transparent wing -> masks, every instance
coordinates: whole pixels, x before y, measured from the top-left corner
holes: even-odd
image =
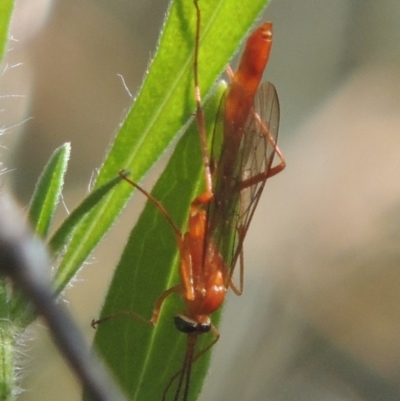
[[[242,169],[240,195],[240,209],[238,225],[245,236],[250,223],[265,185],[269,171],[272,165],[276,147],[279,125],[279,103],[277,94],[274,85],[268,82],[264,82],[260,87],[256,94],[254,101],[254,111],[261,119],[256,119],[253,113],[249,118],[246,125],[245,132],[242,143],[242,152],[244,155],[242,162]]]
[[[227,148],[232,152],[232,146],[227,146],[223,142],[219,152],[215,152],[213,147],[213,155],[217,154],[214,191],[215,197],[209,206],[208,229],[207,237],[211,238],[229,270],[229,276],[231,277],[241,252],[245,236],[264,187],[272,164],[275,151],[279,125],[279,102],[275,88],[271,83],[267,82],[260,85],[254,100],[254,107],[247,120],[240,143],[235,154],[225,154]],[[220,108],[225,106],[223,101]],[[224,138],[228,142],[231,138]]]

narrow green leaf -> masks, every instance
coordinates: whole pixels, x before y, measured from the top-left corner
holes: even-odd
[[[68,217],[54,234],[49,242],[49,247],[53,257],[57,257],[62,250],[64,246],[66,246],[78,223],[82,221],[86,216],[117,184],[121,182],[121,177],[119,175],[107,183],[93,190],[90,194]]]
[[[176,0],[171,3],[156,55],[150,66],[149,71],[133,107],[128,114],[101,169],[96,185],[101,185],[115,175],[120,169],[127,168],[132,172],[131,179],[138,183],[158,159],[191,116],[194,110],[193,79],[192,75],[193,63],[193,50],[195,26],[195,9],[192,1]],[[200,1],[202,12],[202,23],[199,62],[201,91],[203,95],[210,90],[249,29],[266,4],[267,0],[252,0],[243,7],[243,0],[216,0],[212,2]],[[122,184],[104,200],[76,230],[69,247],[57,272],[55,284],[59,292],[68,284],[69,278],[74,275],[115,220],[131,195],[133,189]]]
[[[1,0],[0,5],[0,61],[3,59],[6,48],[7,43],[9,34],[9,27],[11,16],[14,6],[14,0]]]
[[[95,343],[130,398],[136,400],[160,400],[170,377],[180,369],[185,351],[186,336],[175,329],[172,318],[177,313],[184,309],[184,305],[176,295],[167,300],[155,329],[132,317],[122,316],[100,324],[97,330]],[[123,311],[135,311],[148,320],[151,316],[155,301],[162,292],[180,282],[177,273],[177,265],[180,261],[176,239],[173,231],[165,218],[153,204],[149,202],[144,210],[130,236],[116,271],[101,315],[106,316]],[[153,196],[162,203],[174,221],[185,232],[190,204],[202,190],[204,185],[204,177],[197,124],[194,123],[180,140],[167,166],[152,192]],[[191,399],[195,399],[206,373],[210,355],[206,355],[194,364],[193,380],[191,387]],[[207,103],[206,111],[208,132],[212,132],[221,96],[225,89],[225,84],[221,83],[217,91]],[[213,340],[212,334],[200,336],[197,349],[200,350]]]
[[[29,210],[29,219],[35,230],[36,234],[43,238],[47,235],[49,228],[59,202],[63,185],[71,148],[70,143],[66,143],[55,150],[43,171],[36,185],[35,190],[30,203]]]

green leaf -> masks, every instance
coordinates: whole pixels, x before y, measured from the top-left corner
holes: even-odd
[[[16,358],[15,351],[15,345],[16,329],[10,321],[9,322],[8,317],[3,317],[0,321],[0,373],[0,395],[2,400],[7,401],[15,401],[15,380],[16,382],[15,373]],[[0,291],[6,288],[5,280],[1,277],[0,284]],[[4,294],[0,294],[1,297]]]
[[[67,218],[52,237],[48,243],[53,259],[59,256],[64,247],[66,246],[78,223],[84,219],[87,215],[117,184],[121,182],[122,179],[119,175],[107,183],[92,191],[83,201]],[[12,309],[14,316],[18,316],[21,321],[21,326],[26,326],[33,321],[36,315],[30,312],[25,315],[26,307],[26,297],[18,295],[14,299]],[[57,153],[57,150],[53,156]]]
[[[123,179],[119,175],[107,183],[93,190],[90,194],[68,217],[54,234],[49,242],[49,246],[53,257],[57,257],[62,250],[64,246],[66,246],[78,223],[84,219],[89,212]]]
[[[195,23],[195,8],[191,1],[176,0],[171,3],[168,15],[155,57],[133,107],[128,114],[100,171],[96,186],[100,186],[122,169],[130,169],[132,181],[140,182],[144,175],[155,163],[193,114],[194,109],[193,80],[192,76]],[[242,0],[216,0],[212,2],[200,1],[202,17],[199,63],[201,94],[207,94],[238,47],[244,36],[267,3],[267,0],[253,0],[244,7]],[[127,202],[133,190],[130,186],[121,185],[104,200],[77,229],[72,237],[70,245],[57,272],[55,283],[58,292],[68,284],[69,278],[75,274],[115,220]]]
[[[64,175],[65,175],[70,154],[70,144],[66,143],[54,151],[54,152],[44,169],[36,185],[35,190],[30,203],[29,210],[29,219],[33,226],[37,235],[45,239],[47,234],[57,206],[59,202],[64,181]]]
[[[9,27],[11,16],[14,6],[14,0],[1,0],[0,5],[0,61],[3,59],[7,44],[9,31]]]
[[[163,308],[158,323],[154,328],[137,319],[124,315],[100,324],[96,333],[95,344],[130,398],[136,400],[159,400],[168,381],[181,367],[185,350],[186,336],[175,329],[171,318],[185,307],[177,296],[172,295]],[[129,238],[111,284],[101,316],[106,316],[123,311],[134,311],[149,320],[157,297],[167,289],[179,283],[177,272],[177,265],[180,261],[176,238],[170,225],[153,203],[148,202]],[[152,195],[161,202],[174,222],[185,232],[190,204],[202,190],[204,185],[204,177],[197,124],[192,124],[178,144],[166,168],[154,188]],[[209,363],[209,352],[193,365],[190,399],[194,399],[201,387]],[[221,83],[216,92],[207,103],[205,110],[207,121],[208,133],[212,132],[221,96],[225,89],[225,84]],[[201,350],[213,340],[213,335],[200,336],[196,349]],[[215,315],[212,322],[217,323]]]

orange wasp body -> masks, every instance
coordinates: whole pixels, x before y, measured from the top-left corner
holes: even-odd
[[[194,72],[197,122],[199,127],[205,175],[206,190],[192,202],[188,222],[188,231],[182,234],[161,203],[137,184],[128,179],[124,172],[120,173],[123,178],[140,191],[159,209],[174,230],[179,249],[180,259],[180,283],[162,293],[155,302],[151,323],[156,324],[164,301],[170,294],[178,294],[187,308],[175,318],[175,325],[178,330],[188,335],[187,348],[182,369],[172,377],[164,392],[164,400],[170,387],[178,377],[177,389],[174,397],[176,401],[182,394],[182,400],[187,400],[189,389],[192,363],[212,346],[219,339],[219,334],[208,317],[222,306],[228,288],[232,288],[236,294],[241,294],[243,285],[243,261],[241,260],[240,289],[236,288],[232,280],[233,270],[241,253],[244,237],[267,178],[282,170],[284,166],[284,161],[275,143],[278,128],[279,108],[275,88],[269,83],[261,92],[261,97],[268,95],[267,109],[258,116],[259,108],[254,101],[269,54],[272,40],[272,23],[265,23],[252,33],[248,40],[237,71],[233,76],[232,82],[228,88],[221,107],[224,112],[224,123],[222,147],[213,154],[211,163],[208,155],[204,116],[202,109],[198,82],[197,63],[200,23],[200,11],[196,0],[197,28],[195,42],[195,53]],[[213,332],[215,339],[195,356],[194,351],[198,335],[209,332]],[[146,320],[134,312],[120,312],[93,322],[93,326],[118,315],[129,315]],[[281,162],[278,166],[271,168],[274,153],[280,154]],[[261,147],[261,156],[255,156],[254,152],[258,152]],[[269,126],[272,118],[274,127]]]

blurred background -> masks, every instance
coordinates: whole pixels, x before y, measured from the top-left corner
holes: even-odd
[[[281,104],[281,124],[279,144],[287,159],[287,170],[269,181],[245,242],[245,292],[239,299],[230,293],[220,329],[221,338],[214,351],[211,369],[201,400],[347,400],[400,400],[400,2],[393,0],[338,0],[334,2],[315,0],[273,0],[262,18],[274,21],[274,46],[266,76],[277,88]],[[13,170],[1,178],[8,180],[22,203],[26,204],[39,174],[54,149],[67,141],[72,143],[72,154],[64,195],[66,206],[71,210],[87,192],[91,177],[101,161],[131,101],[118,74],[122,75],[131,93],[136,93],[153,54],[168,2],[164,0],[18,0],[11,28],[12,40],[0,80],[1,124],[1,167]],[[24,336],[21,354],[21,400],[80,399],[80,388],[46,336],[46,329],[39,322]],[[71,310],[89,339],[93,334],[88,322],[98,315],[106,287],[132,223],[120,222],[66,293]],[[156,169],[149,179],[152,184],[157,174]],[[132,214],[138,209],[133,202]]]

